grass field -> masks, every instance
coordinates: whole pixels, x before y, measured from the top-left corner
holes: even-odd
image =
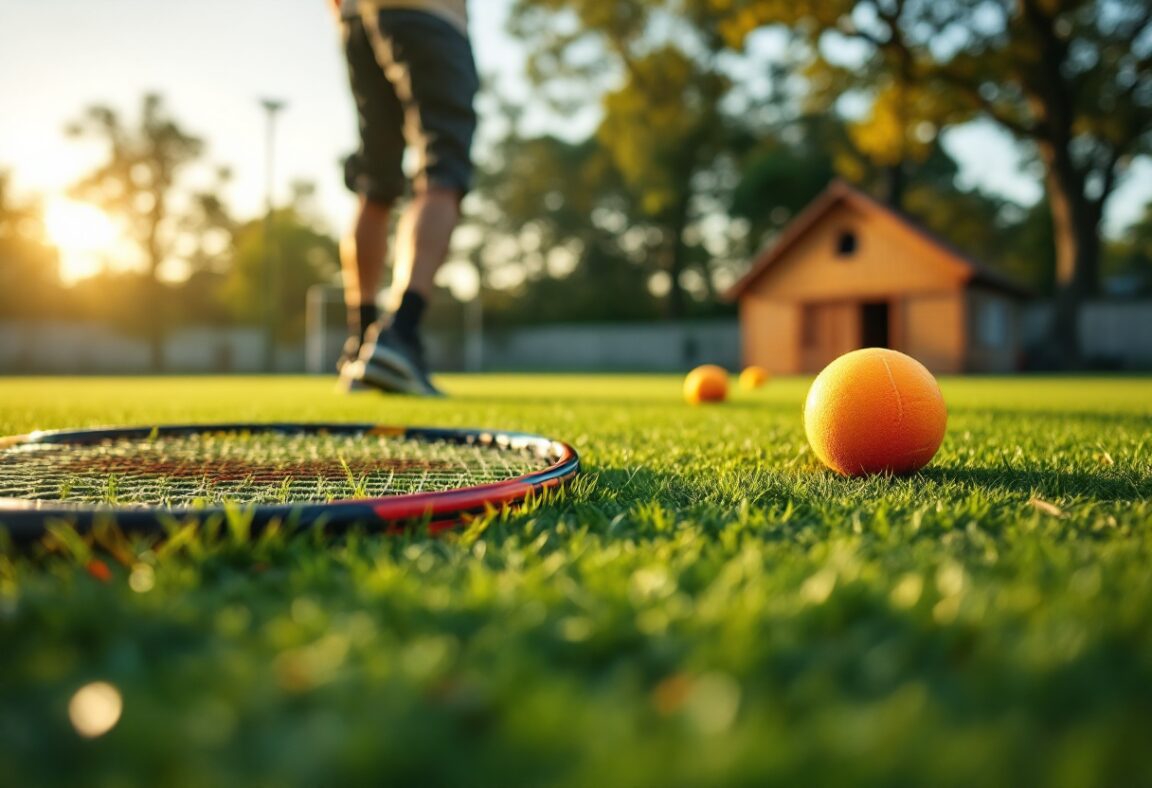
[[[581,452],[586,473],[567,493],[527,512],[490,518],[450,538],[355,536],[335,542],[309,537],[134,547],[103,575],[78,544],[30,556],[0,546],[0,785],[225,785],[759,786],[763,785],[1152,786],[1152,379],[945,379],[942,383],[951,412],[947,439],[932,466],[912,478],[845,480],[819,469],[804,440],[801,412],[807,381],[783,380],[714,408],[685,406],[675,377],[448,376],[451,400],[435,402],[333,394],[330,380],[306,378],[7,379],[0,383],[0,433],[112,423],[255,420],[347,420],[512,428],[565,438]],[[69,721],[69,701],[91,681],[109,682],[124,700],[119,723],[102,738],[81,739]]]

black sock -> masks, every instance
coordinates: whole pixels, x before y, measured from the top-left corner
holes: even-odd
[[[415,339],[417,335],[417,329],[427,305],[426,299],[418,293],[410,289],[404,293],[400,304],[393,316],[391,326],[399,336],[407,340]]]
[[[362,304],[357,307],[348,307],[347,311],[349,335],[358,338],[362,344],[365,333],[368,327],[377,320],[379,315],[377,306],[373,303]]]

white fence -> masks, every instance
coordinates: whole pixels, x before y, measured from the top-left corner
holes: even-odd
[[[484,332],[482,337],[433,333],[427,338],[431,364],[439,370],[678,371],[699,363],[715,363],[734,369],[740,365],[740,338],[735,319],[673,323],[625,324],[563,324]],[[143,339],[124,336],[100,325],[66,324],[0,323],[0,373],[150,373],[148,345]],[[1152,369],[1152,301],[1094,302],[1084,306],[1080,333],[1085,356],[1090,362],[1125,369]],[[166,371],[175,373],[264,372],[264,340],[260,329],[200,327],[172,331],[165,341]],[[318,343],[314,338],[306,359],[303,345],[276,350],[276,371],[330,373],[344,338],[341,330],[329,330]],[[1050,305],[1034,304],[1024,310],[1022,325],[1025,348],[1042,342],[1051,318]]]
[[[149,343],[142,338],[125,336],[99,324],[43,323],[0,323],[0,373],[97,374],[142,374],[152,372]],[[223,372],[257,372],[263,370],[265,343],[260,329],[191,327],[170,332],[164,343],[165,371],[189,374]],[[305,354],[301,348],[276,348],[275,365],[277,371],[303,371]]]
[[[487,330],[481,337],[431,332],[427,338],[427,352],[432,366],[439,370],[624,371],[679,371],[688,366],[708,362],[736,369],[740,362],[739,328],[734,319],[673,323],[615,324],[558,324],[503,330]],[[312,338],[308,360],[308,371],[322,373],[333,369],[345,337],[341,330],[328,330],[320,343]]]
[[[553,325],[504,331],[489,331],[480,338],[432,332],[428,337],[428,353],[433,367],[443,370],[471,369],[585,371],[650,371],[679,370],[689,365],[710,362],[736,368],[739,363],[739,330],[734,320],[669,324]],[[0,373],[144,374],[151,371],[148,343],[142,338],[124,336],[98,324],[0,323]],[[227,329],[200,327],[173,331],[165,338],[165,372],[188,374],[218,372],[255,373],[264,371],[264,341],[260,329]],[[345,337],[341,330],[329,330],[319,343],[312,337],[306,359],[304,346],[276,349],[276,372],[332,372]]]
[[[571,324],[551,325],[488,333],[483,341],[483,363],[486,368],[495,369],[639,371],[670,371],[708,362],[736,369],[740,362],[740,343],[738,326],[735,320],[681,322],[672,324]]]
[[[1090,363],[1124,369],[1152,369],[1152,301],[1096,301],[1085,304],[1081,313],[1080,336],[1082,355]],[[1052,319],[1051,305],[1045,304],[1034,304],[1025,309],[1022,324],[1025,347],[1042,343]]]

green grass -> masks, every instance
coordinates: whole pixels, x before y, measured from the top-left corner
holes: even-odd
[[[820,470],[806,446],[800,414],[807,381],[784,379],[718,407],[692,408],[679,400],[679,380],[669,377],[445,377],[452,399],[440,402],[335,395],[330,380],[295,378],[5,379],[0,387],[0,434],[52,427],[204,420],[352,420],[513,428],[566,438],[581,451],[586,473],[566,494],[522,513],[491,518],[451,538],[353,536],[337,542],[306,536],[247,542],[240,524],[217,537],[97,553],[112,571],[108,580],[89,567],[88,546],[62,533],[36,556],[0,548],[0,785],[417,785],[700,786],[743,785],[1029,786],[1152,785],[1152,381],[1145,379],[950,379],[942,382],[951,412],[948,437],[932,466],[912,478],[847,480]],[[123,716],[108,735],[82,740],[68,721],[69,698],[91,681],[109,681],[123,695]]]

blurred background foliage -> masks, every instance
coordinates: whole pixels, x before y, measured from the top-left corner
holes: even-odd
[[[458,257],[475,267],[486,324],[690,318],[732,314],[719,295],[832,178],[842,178],[879,197],[971,255],[1057,303],[1059,340],[1069,340],[1080,302],[1112,288],[1133,296],[1152,292],[1152,208],[1115,238],[1102,233],[1103,209],[1135,159],[1152,153],[1152,10],[1147,4],[1112,0],[621,0],[516,0],[508,27],[524,46],[533,93],[517,103],[489,84],[480,100],[485,122],[476,191],[468,198],[466,224],[457,236]],[[311,284],[338,281],[336,239],[308,204],[310,185],[299,184],[289,205],[273,207],[270,239],[262,230],[265,217],[237,217],[220,195],[231,174],[219,167],[215,184],[192,186],[182,175],[191,162],[207,163],[208,147],[155,95],[147,95],[134,122],[103,105],[85,110],[68,130],[106,145],[106,161],[75,183],[74,196],[97,204],[120,222],[128,250],[93,277],[63,285],[37,201],[17,201],[0,185],[0,319],[91,319],[161,340],[165,329],[181,322],[257,323],[249,304],[270,285],[260,261],[276,260],[277,333],[284,342],[301,337],[304,293]],[[1045,195],[1027,206],[966,186],[942,139],[948,130],[976,120],[997,124],[1014,135]],[[538,104],[560,114],[596,109],[599,123],[581,139],[525,132],[524,114]],[[787,44],[769,57],[754,41],[765,34],[785,35]],[[133,309],[143,299],[161,309]]]

